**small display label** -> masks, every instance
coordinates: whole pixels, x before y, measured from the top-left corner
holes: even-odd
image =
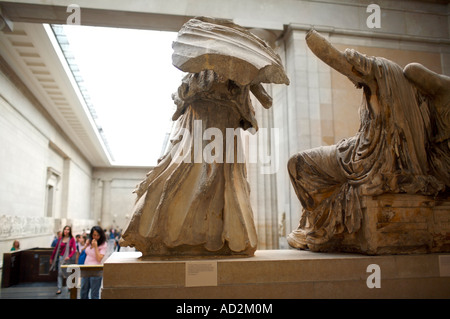
[[[188,261],[186,264],[185,286],[188,287],[213,286],[217,286],[217,261]]]

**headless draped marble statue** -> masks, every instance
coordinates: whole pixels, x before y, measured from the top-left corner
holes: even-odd
[[[320,59],[336,70],[349,78],[358,88],[362,88],[364,97],[360,110],[360,128],[355,136],[341,140],[335,145],[319,147],[301,152],[291,157],[288,163],[288,169],[292,185],[303,207],[303,212],[298,228],[288,236],[288,242],[293,247],[302,249],[321,250],[333,239],[343,234],[352,234],[360,229],[363,217],[360,199],[365,195],[398,194],[414,194],[438,196],[448,199],[450,184],[450,78],[433,72],[416,63],[406,66],[404,70],[398,64],[383,58],[365,56],[350,48],[341,53],[313,29],[306,36],[307,45]],[[340,248],[332,247],[335,251]]]
[[[245,162],[238,158],[240,153],[239,134],[233,135],[231,143],[226,138],[230,128],[233,132],[237,128],[258,130],[250,97],[251,92],[267,108],[271,106],[271,99],[260,83],[289,83],[279,58],[267,44],[243,28],[227,20],[200,17],[188,21],[179,32],[177,39],[173,44],[173,65],[187,73],[173,98],[177,108],[173,116],[176,122],[171,135],[169,150],[135,191],[137,198],[132,217],[122,237],[121,246],[132,246],[142,252],[144,257],[157,256],[218,256],[223,255],[252,256],[257,246],[257,236],[249,197],[250,191],[246,176]]]

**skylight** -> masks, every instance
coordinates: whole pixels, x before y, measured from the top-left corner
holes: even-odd
[[[82,26],[74,25],[53,25],[53,30],[69,65],[98,131],[113,161],[112,165],[129,166],[151,166],[157,164],[157,160],[162,154],[172,124],[171,117],[175,107],[170,95],[176,91],[184,74],[172,65],[171,60],[172,50],[171,46],[176,37],[176,33],[170,32]]]

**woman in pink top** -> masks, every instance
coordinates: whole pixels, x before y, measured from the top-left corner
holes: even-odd
[[[61,265],[66,264],[71,264],[75,263],[76,242],[72,235],[72,231],[70,226],[65,226],[62,232],[62,236],[59,238],[51,256],[50,261],[51,266],[50,270],[58,269],[57,284],[58,291],[55,293],[60,294],[61,292],[64,274],[61,269]]]
[[[89,235],[89,239],[87,243],[83,249],[86,254],[85,265],[102,265],[102,260],[106,253],[107,247],[106,235],[103,230],[100,226],[94,226],[91,230]],[[99,299],[99,293],[101,285],[102,279],[102,274],[98,275],[89,277],[82,277],[81,284],[80,299],[88,299],[90,290],[90,295],[91,299]]]

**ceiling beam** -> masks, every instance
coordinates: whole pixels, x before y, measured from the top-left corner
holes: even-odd
[[[281,32],[289,25],[303,25],[311,27],[328,27],[332,32],[342,30],[347,33],[364,32],[383,37],[402,36],[448,40],[449,34],[448,1],[444,0],[399,1],[383,0],[376,1],[381,9],[382,28],[373,29],[367,25],[368,12],[367,14],[368,1],[360,2],[352,0],[331,0],[323,1],[301,0],[227,0],[163,0],[104,1],[78,0],[72,5],[70,0],[0,0],[0,5],[8,18],[14,22],[61,24],[71,24],[68,20],[72,12],[70,6],[78,6],[80,10],[79,24],[83,25],[171,31],[178,31],[185,22],[194,16],[211,16],[216,18],[231,19],[235,23],[247,28],[255,28]]]
[[[13,23],[9,17],[4,13],[1,6],[0,7],[0,31],[3,31],[12,32],[14,28],[13,27]]]
[[[178,31],[185,22],[189,20],[193,16],[168,15],[156,13],[142,12],[128,12],[104,9],[87,8],[83,7],[81,11],[80,25],[114,27],[168,31]],[[31,23],[66,24],[71,14],[67,6],[6,2],[0,2],[0,5],[7,14],[11,21]]]

